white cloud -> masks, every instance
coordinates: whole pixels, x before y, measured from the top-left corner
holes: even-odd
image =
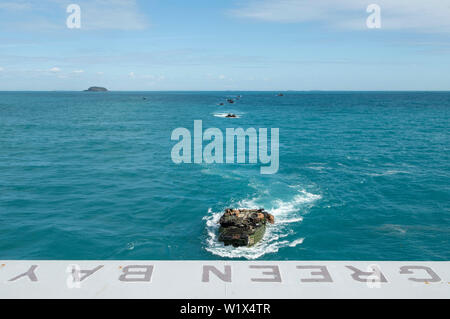
[[[48,71],[56,73],[61,71],[61,69],[57,67],[54,67],[52,68]]]
[[[9,1],[11,2],[6,2],[0,3],[0,8],[1,10],[5,10],[16,11],[23,10],[31,8],[31,7],[30,3],[22,1],[13,1],[15,2]]]
[[[75,3],[79,5],[81,9],[81,30],[142,30],[148,28],[147,18],[138,5],[137,0],[53,0],[49,1],[35,0],[23,0],[14,2],[12,1],[0,3],[0,10],[4,9],[9,10],[14,23],[8,21],[5,23],[0,22],[0,27],[4,28],[32,30],[54,30],[66,28],[65,19],[70,15],[65,11],[69,5]],[[23,9],[28,9],[27,14],[23,14]],[[59,12],[62,14],[54,14]]]
[[[207,73],[206,76],[207,79],[217,81],[228,82],[232,82],[233,80],[234,79],[229,76],[222,74],[216,75],[218,74]]]
[[[400,30],[411,29],[421,32],[450,32],[450,2],[441,0],[430,0],[426,1],[420,0],[378,0],[374,1],[358,0],[337,1],[333,0],[267,0],[259,1],[251,0],[241,8],[232,10],[231,14],[238,17],[255,19],[267,21],[290,23],[299,22],[319,22],[329,26],[341,29],[366,29],[366,20],[369,15],[365,10],[370,3],[377,3],[381,8],[382,29],[396,29]]]
[[[77,70],[73,71],[73,73],[78,74],[84,73],[84,70]]]
[[[135,72],[130,72],[128,75],[129,77],[135,79],[133,78],[147,80],[153,81],[151,83],[165,80],[165,76],[163,75],[155,75],[149,74],[143,75],[135,74]]]
[[[99,75],[103,75],[105,73],[103,72],[98,72],[95,74]]]
[[[4,68],[2,67],[0,67],[0,72],[4,71]]]

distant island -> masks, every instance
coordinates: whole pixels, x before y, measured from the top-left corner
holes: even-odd
[[[84,91],[87,92],[106,92],[109,91],[105,88],[101,87],[91,87],[88,89]]]

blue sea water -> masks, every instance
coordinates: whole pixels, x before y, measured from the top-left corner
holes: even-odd
[[[0,97],[0,259],[175,259],[350,260],[450,260],[450,92],[287,92],[280,98],[273,92],[119,92],[97,93],[75,92],[1,92]],[[226,127],[280,128],[280,169],[276,175],[260,175],[260,165],[190,164],[173,164],[170,151],[176,142],[170,140],[174,128],[183,127],[193,130],[194,120],[202,120],[204,129],[215,126],[225,132]],[[252,248],[232,249],[217,242],[217,219],[225,207],[263,207],[275,215],[276,223],[268,229],[263,242]],[[217,105],[238,94],[243,97],[234,104]],[[228,112],[239,114],[238,120],[216,116]]]

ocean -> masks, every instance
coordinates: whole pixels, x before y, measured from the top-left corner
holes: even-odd
[[[237,259],[242,260],[450,260],[450,92],[285,92],[283,97],[275,92],[0,92],[0,259],[181,260]],[[279,172],[271,175],[261,175],[260,164],[175,164],[171,157],[173,130],[180,127],[193,130],[194,120],[202,120],[203,128],[279,128]],[[218,219],[226,207],[264,208],[275,216],[276,223],[268,228],[262,242],[251,248],[227,248],[217,241]],[[225,101],[238,95],[243,96],[232,105]],[[238,114],[236,119],[223,118],[228,113]]]

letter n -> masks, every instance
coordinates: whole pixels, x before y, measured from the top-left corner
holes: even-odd
[[[230,282],[232,281],[231,276],[231,266],[227,265],[224,266],[224,271],[223,273],[214,266],[211,266],[207,265],[203,267],[202,282],[210,282],[210,278],[209,273],[211,272],[213,273],[224,282]]]

